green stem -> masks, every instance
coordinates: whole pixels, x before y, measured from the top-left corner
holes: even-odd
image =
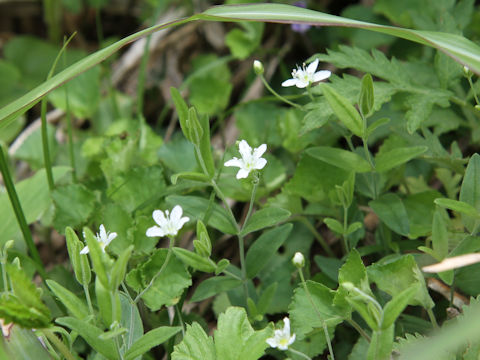
[[[356,331],[370,343],[371,342],[371,338],[370,337],[361,327],[357,322],[352,319],[345,319]]]
[[[89,291],[88,286],[88,285],[84,283],[83,286],[84,291],[87,302],[87,303],[89,310],[90,314],[94,316],[95,317],[94,309],[93,308]]]
[[[288,348],[288,352],[289,351],[292,353],[304,358],[308,360],[313,360],[310,357],[303,353],[299,351],[295,350],[291,348]]]
[[[432,310],[433,309],[427,309],[427,313],[434,329],[438,329],[439,327],[434,314]]]
[[[240,232],[242,232],[250,217],[253,209],[253,205],[255,201],[255,198],[258,185],[259,181],[258,174],[255,174],[252,182],[253,184],[252,191],[249,204],[249,208],[246,216],[242,226],[240,230]]]
[[[313,300],[306,284],[306,282],[303,273],[302,268],[299,268],[299,272],[301,280],[303,286],[307,296],[314,310],[322,323],[322,326],[324,330],[327,343],[330,355],[332,359],[333,360],[335,360],[333,349],[331,343],[331,342],[325,322],[322,317],[319,310],[318,309]]]
[[[44,267],[37,249],[34,243],[22,208],[12,180],[8,165],[7,159],[2,146],[0,144],[0,171],[2,175],[5,186],[7,192],[13,209],[18,223],[31,256],[34,261],[37,270],[42,279],[46,280],[47,276]]]
[[[348,239],[346,234],[348,226],[348,208],[345,206],[343,206],[344,211],[343,222],[343,238],[345,250],[345,254],[348,254],[349,252],[349,248]]]
[[[67,347],[51,330],[47,329],[41,329],[42,332],[46,337],[58,350],[65,358],[67,360],[75,360],[75,358],[71,353]]]
[[[138,78],[137,93],[137,115],[139,118],[143,118],[143,110],[144,98],[145,86],[146,70],[149,58],[149,49],[152,35],[150,33],[147,37],[145,44],[140,66]]]
[[[471,81],[472,76],[468,76],[468,81],[473,93],[475,101],[477,105],[480,105],[480,103],[474,87],[472,80]]]
[[[371,171],[372,181],[371,186],[372,184],[372,190],[373,198],[376,199],[377,195],[377,188],[375,174],[376,170],[375,165],[371,156],[370,152],[368,148],[368,143],[367,138],[363,137],[362,139],[364,152],[367,159],[371,167]]]
[[[54,190],[54,182],[52,170],[52,165],[51,161],[49,145],[48,140],[48,132],[46,115],[47,105],[47,101],[44,96],[41,103],[41,132],[43,153],[44,161],[44,165],[46,173],[49,188],[50,192]]]
[[[175,310],[176,310],[180,325],[182,329],[182,336],[185,337],[185,327],[182,316],[181,311],[178,306],[178,304],[175,305]]]
[[[268,83],[264,77],[263,75],[259,75],[263,83],[268,90],[276,97],[280,100],[290,105],[299,109],[302,109],[302,106],[299,105],[290,101],[276,92]]]
[[[173,251],[174,238],[170,237],[169,240],[170,241],[167,255],[165,260],[158,272],[154,275],[149,283],[137,296],[134,300],[134,304],[137,304],[138,302],[145,292],[149,290],[153,285],[155,281],[162,272],[166,267],[171,257]]]

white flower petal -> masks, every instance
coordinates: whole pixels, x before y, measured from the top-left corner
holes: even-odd
[[[289,336],[290,336],[290,321],[288,317],[286,317],[283,319],[284,325],[283,332]]]
[[[233,167],[231,166],[238,167],[243,167],[243,162],[242,160],[235,157],[233,159],[229,160],[223,164],[227,167]]]
[[[296,335],[297,334],[293,334],[290,338],[288,342],[288,345],[290,345],[295,341]]]
[[[309,64],[306,70],[308,74],[314,74],[318,66],[319,61],[320,60],[316,59],[314,61]]]
[[[250,171],[247,170],[243,168],[241,168],[237,173],[236,178],[239,179],[243,178],[247,178],[250,172]]]
[[[310,83],[309,81],[305,81],[300,79],[297,79],[297,80],[296,84],[295,84],[297,88],[306,88]]]
[[[274,348],[276,348],[278,345],[278,340],[274,337],[266,339],[267,344],[271,347]]]
[[[321,70],[323,71],[316,72],[313,76],[313,82],[316,82],[324,80],[330,77],[331,76],[331,72],[327,70]]]
[[[190,220],[189,217],[184,217],[180,219],[176,222],[175,226],[176,225],[177,230],[180,230],[183,226],[184,224]]]
[[[239,144],[239,151],[241,155],[243,160],[244,160],[247,158],[251,157],[252,152],[252,148],[249,145],[245,140],[241,140]]]
[[[263,169],[267,163],[267,160],[263,158],[258,159],[255,163],[255,164],[254,168],[258,170]]]
[[[80,252],[80,254],[87,254],[89,253],[89,249],[88,246],[85,246]]]
[[[156,223],[160,226],[164,226],[167,224],[167,220],[163,211],[159,210],[155,210],[152,215],[153,218]]]
[[[285,87],[296,86],[297,82],[297,79],[289,79],[282,82],[281,86]]]
[[[175,224],[176,223],[179,221],[182,216],[183,211],[180,205],[176,205],[172,210],[171,214],[170,215],[170,221]]]
[[[109,245],[109,243],[117,237],[117,233],[115,232],[108,234],[106,241],[103,243],[105,243],[105,247]]]
[[[266,144],[262,144],[257,148],[255,148],[253,153],[253,157],[258,159],[259,158],[264,154],[267,148],[267,146]]]
[[[163,237],[165,234],[164,230],[161,228],[157,226],[152,226],[154,227],[150,227],[146,232],[146,236],[151,237]]]

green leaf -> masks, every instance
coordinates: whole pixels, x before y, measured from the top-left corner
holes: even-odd
[[[199,119],[200,124],[203,132],[203,134],[200,139],[199,148],[206,170],[211,179],[215,174],[215,168],[212,153],[210,138],[210,128],[209,119],[207,115],[202,115]]]
[[[380,153],[375,156],[375,167],[378,172],[384,172],[394,168],[407,162],[410,160],[415,158],[424,153],[428,148],[424,146],[416,146],[414,147],[405,147],[397,148],[384,152]]]
[[[120,298],[118,292],[109,290],[108,287],[104,287],[98,277],[95,280],[95,291],[99,312],[103,321],[104,325],[108,328],[116,321],[121,321],[121,305]],[[115,308],[115,313],[113,311]]]
[[[410,228],[408,217],[405,207],[401,199],[396,194],[388,193],[375,200],[370,201],[369,205],[377,215],[390,229],[399,234],[405,236],[409,236]]]
[[[135,246],[131,245],[124,250],[116,260],[111,271],[110,284],[110,288],[113,292],[117,289],[124,280],[127,268],[128,262],[132,253],[134,247]]]
[[[25,305],[21,303],[13,296],[7,298],[4,294],[0,299],[0,316],[7,324],[12,323],[16,324],[27,329],[40,328],[45,328],[51,326],[51,319],[38,311],[34,308]]]
[[[360,173],[371,171],[371,167],[367,160],[357,154],[350,151],[345,150],[337,148],[327,147],[314,147],[306,150],[307,154],[315,158],[323,161],[331,165],[336,166],[345,170],[350,171],[354,171]]]
[[[258,360],[264,353],[264,351],[268,346],[266,339],[273,335],[272,329],[268,327],[262,330],[255,331],[249,323],[245,309],[237,307],[229,307],[226,312],[220,315],[218,321],[218,327],[214,334],[216,353],[218,359],[227,360]]]
[[[85,237],[86,242],[89,249],[89,255],[92,262],[94,272],[95,272],[98,278],[102,283],[105,288],[109,288],[109,282],[105,266],[103,259],[104,255],[101,248],[99,243],[89,228],[84,228],[83,233]],[[88,256],[86,255],[80,255],[83,256]]]
[[[207,175],[197,172],[180,172],[182,173],[178,173],[171,176],[171,181],[173,185],[177,185],[178,179],[184,179],[197,181],[209,183],[210,179]]]
[[[80,256],[80,252],[83,248],[83,244],[78,238],[76,234],[72,228],[67,227],[65,231],[66,240],[67,248],[69,256],[75,275],[78,282],[83,285],[88,285],[91,280],[91,273],[90,264],[87,256]]]
[[[264,23],[243,22],[239,24],[243,27],[243,31],[238,28],[232,29],[225,37],[225,43],[229,48],[232,55],[241,60],[246,59],[260,44],[263,33]]]
[[[408,305],[419,305],[429,309],[433,308],[434,304],[428,293],[423,276],[416,263],[412,255],[405,255],[387,263],[377,263],[372,265],[367,268],[367,273],[371,282],[375,282],[379,289],[387,293],[393,297],[415,284],[419,285],[415,296],[409,300]]]
[[[436,255],[437,260],[442,260],[448,255],[449,243],[448,236],[447,225],[445,221],[445,212],[438,208],[437,208],[434,214],[432,226],[432,248]]]
[[[56,188],[51,195],[55,205],[55,210],[54,225],[59,232],[68,226],[77,227],[82,225],[86,222],[93,212],[95,208],[96,198],[94,194],[84,186],[80,184],[72,184],[65,186]]]
[[[0,359],[17,360],[51,360],[52,358],[51,354],[32,330],[28,327],[24,328],[20,326],[11,324],[14,325],[8,328],[8,334],[4,334],[5,337],[0,346]],[[4,317],[5,324],[9,323]]]
[[[115,344],[113,339],[103,340],[99,337],[104,333],[101,329],[84,321],[75,318],[69,317],[64,317],[56,319],[57,323],[63,326],[65,326],[77,332],[80,336],[84,338],[87,343],[96,351],[104,356],[108,359],[117,360],[119,359]]]
[[[120,322],[120,326],[129,330],[124,338],[127,344],[132,344],[136,341],[143,336],[144,332],[143,323],[137,305],[132,303],[130,298],[124,293],[120,292],[120,298],[122,317]],[[125,314],[129,314],[126,317]]]
[[[170,306],[176,304],[185,289],[191,285],[191,276],[186,270],[182,262],[175,257],[172,256],[160,275],[156,279],[153,284],[142,296],[142,298],[147,306],[153,311],[160,309],[163,305]],[[142,291],[149,283],[162,266],[167,256],[168,249],[158,249],[150,256],[148,260],[140,264],[133,270],[129,272],[126,278],[126,283],[138,292]]]
[[[466,202],[443,198],[439,198],[434,200],[434,203],[444,208],[459,212],[468,216],[475,218],[479,216],[478,210],[473,207],[473,206]]]
[[[85,319],[89,314],[86,304],[70,291],[55,281],[53,280],[47,280],[46,282],[49,287],[52,291],[59,299],[61,303],[65,306],[72,315],[79,319]]]
[[[180,205],[183,209],[186,216],[189,216],[191,220],[195,221],[204,218],[205,212],[209,205],[209,200],[195,196],[185,196],[171,195],[166,198],[166,202],[170,206]],[[237,232],[230,219],[230,217],[226,210],[218,204],[214,204],[212,213],[207,224],[222,232],[230,234],[236,234]]]
[[[191,325],[187,324],[184,338],[179,344],[175,345],[173,353],[171,355],[173,360],[217,360],[215,346],[212,337],[208,336],[202,328],[196,321]]]
[[[215,265],[211,263],[208,259],[198,254],[179,247],[174,247],[173,250],[174,253],[177,258],[187,265],[192,267],[196,270],[199,270],[204,272],[211,273],[215,271]]]
[[[246,255],[246,261],[247,277],[253,279],[263,267],[268,264],[269,260],[275,255],[277,251],[288,237],[293,227],[293,224],[285,224],[265,232],[253,242]]]
[[[340,285],[345,282],[349,282],[366,293],[372,294],[371,293],[366,270],[360,255],[356,249],[350,250],[350,252],[344,265],[339,269],[338,278],[338,282]]]
[[[222,259],[217,263],[217,267],[215,271],[215,275],[219,275],[221,273],[230,265],[230,261],[227,259]]]
[[[181,326],[173,327],[161,326],[163,327],[158,327],[150,331],[145,334],[139,339],[126,351],[125,356],[125,360],[133,360],[137,357],[142,355],[148,351],[152,348],[157,346],[163,343],[176,334],[181,330]]]
[[[173,101],[176,108],[181,128],[184,135],[187,140],[191,141],[190,134],[188,130],[187,122],[188,116],[188,107],[187,105],[181,96],[180,92],[174,87],[170,87],[170,93]]]
[[[390,122],[390,119],[388,118],[380,118],[372,123],[372,124],[368,126],[366,131],[367,137],[371,137],[369,136],[378,128]]]
[[[302,286],[296,288],[293,299],[290,305],[289,310],[290,317],[292,324],[292,328],[297,335],[298,339],[302,339],[313,330],[318,329],[323,330],[324,322],[330,329],[334,328],[351,314],[349,308],[338,306],[333,304],[335,292],[322,284],[307,280],[306,285],[310,293],[315,309],[309,297]],[[324,346],[327,346],[325,341]]]
[[[363,76],[361,89],[359,97],[359,106],[362,114],[366,117],[370,114],[373,109],[374,103],[374,95],[373,80],[371,75],[367,73]]]
[[[257,303],[256,307],[259,314],[262,315],[266,314],[269,307],[272,301],[277,290],[278,284],[277,282],[274,282],[265,289],[262,293]]]
[[[403,311],[408,304],[412,301],[413,297],[417,294],[418,290],[418,283],[408,288],[397,294],[385,305],[383,310],[384,314],[383,320],[381,325],[381,329],[386,330],[391,326],[392,326],[398,317]]]
[[[470,159],[468,163],[462,183],[460,191],[459,200],[469,204],[474,207],[477,211],[477,213],[480,212],[480,186],[479,188],[480,180],[480,154],[474,154]],[[462,216],[462,220],[465,226],[469,231],[469,232],[473,231],[475,223],[475,219],[469,219],[468,217]]]
[[[275,207],[268,207],[257,211],[249,218],[246,224],[245,223],[240,234],[244,236],[252,232],[257,231],[261,229],[275,225],[289,218],[291,214],[290,212],[284,209]]]
[[[194,107],[190,107],[188,111],[188,115],[186,125],[187,123],[187,130],[189,133],[189,137],[188,137],[194,145],[199,146],[200,144],[201,139],[203,135],[203,130],[199,122],[198,118],[197,113]]]
[[[321,84],[322,91],[334,113],[343,124],[346,127],[354,134],[362,138],[363,132],[363,122],[359,114],[352,104],[344,97],[337,92],[330,86],[326,84]]]
[[[31,177],[16,184],[14,184],[23,210],[28,224],[30,224],[38,220],[42,215],[50,206],[52,202],[44,169],[38,171]],[[2,220],[0,223],[0,246],[2,246],[19,232],[20,234],[20,229],[8,196],[7,192],[0,192],[0,217]],[[67,167],[54,167],[53,172],[54,178],[59,179],[71,169]]]
[[[367,354],[367,360],[387,360],[391,358],[391,354],[393,345],[394,331],[395,327],[396,326],[392,325],[385,329],[376,330],[372,334],[371,342],[370,343]]]
[[[338,220],[331,218],[325,218],[324,221],[328,228],[338,234],[343,234],[344,232],[343,224],[341,224]]]
[[[217,276],[207,279],[200,283],[190,301],[195,302],[201,301],[217,294],[234,289],[242,284],[241,280],[236,279],[224,276]]]
[[[211,255],[212,247],[210,238],[207,230],[204,224],[201,220],[198,220],[197,223],[196,231],[197,239],[198,237],[200,243],[202,243],[203,247],[206,252],[202,255],[208,257]]]
[[[351,223],[348,227],[346,233],[346,235],[349,235],[357,231],[358,230],[363,228],[363,224],[362,223],[357,221],[358,222]]]

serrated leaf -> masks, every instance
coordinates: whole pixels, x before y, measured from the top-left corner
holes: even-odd
[[[216,267],[206,258],[198,254],[179,247],[174,247],[173,250],[174,254],[185,264],[192,267],[196,270],[200,270],[201,271],[210,273],[215,271]]]
[[[327,162],[327,163],[341,168],[348,171],[354,171],[360,173],[371,171],[371,167],[367,160],[357,154],[353,152],[337,148],[325,147],[314,147],[306,150],[307,154],[317,159]]]
[[[417,157],[427,151],[427,147],[423,146],[418,146],[414,147],[405,147],[397,148],[378,154],[375,158],[375,167],[378,172],[384,172],[394,168],[407,162]]]
[[[356,249],[352,249],[349,254],[346,261],[339,270],[338,277],[338,282],[340,285],[345,282],[351,283],[355,286],[363,291],[363,292],[371,294],[371,292],[368,280],[366,269],[364,265],[360,255]]]
[[[80,336],[84,338],[87,343],[96,351],[106,357],[107,359],[118,360],[119,358],[113,339],[103,340],[99,337],[104,333],[101,329],[84,321],[74,318],[68,317],[57,318],[56,322],[61,325],[69,328],[77,332]]]
[[[289,218],[291,214],[289,211],[281,208],[273,207],[268,207],[257,211],[250,217],[245,225],[241,231],[241,235],[245,236],[250,233],[268,227],[275,225]]]
[[[202,328],[196,321],[191,325],[187,324],[184,338],[179,344],[175,345],[173,353],[171,355],[173,360],[217,360],[215,346],[212,337],[208,336]]]
[[[250,324],[245,309],[236,307],[229,307],[226,312],[220,315],[218,321],[218,327],[214,334],[216,353],[218,359],[227,360],[255,360],[261,357],[268,346],[265,340],[273,334],[272,329],[268,327],[262,330],[255,331]]]
[[[234,289],[242,284],[241,280],[236,279],[224,276],[216,276],[203,281],[196,289],[194,294],[190,300],[192,302],[198,302],[220,293]]]
[[[293,227],[293,224],[286,224],[265,232],[258,238],[255,241],[250,247],[246,255],[247,278],[254,278],[263,267],[268,264],[268,262],[276,253],[280,247],[288,237]]]
[[[178,326],[174,327],[161,326],[163,327],[158,327],[148,332],[141,337],[126,351],[125,356],[125,360],[133,360],[137,357],[142,355],[148,351],[152,348],[161,344],[180,331],[181,327]]]
[[[50,279],[46,281],[46,282],[49,287],[55,295],[68,310],[72,315],[79,319],[85,319],[89,314],[86,304],[70,291],[55,281]]]

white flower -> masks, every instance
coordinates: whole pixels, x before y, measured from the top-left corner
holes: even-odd
[[[253,65],[254,70],[257,75],[260,75],[264,73],[264,68],[262,63],[258,60],[254,60]]]
[[[150,237],[161,237],[169,235],[173,236],[177,235],[178,231],[182,228],[184,224],[190,220],[188,217],[182,217],[183,210],[182,210],[181,206],[177,205],[172,209],[171,213],[166,209],[164,214],[164,212],[160,210],[155,210],[153,213],[153,218],[159,226],[155,226],[151,227],[147,230],[146,235]]]
[[[273,348],[277,348],[280,350],[287,350],[289,345],[291,345],[295,340],[295,333],[290,337],[290,322],[288,317],[283,318],[284,325],[283,329],[279,329],[275,330],[273,338],[269,338],[265,341]]]
[[[117,237],[117,233],[113,232],[114,233],[107,232],[103,224],[101,224],[99,229],[100,231],[101,232],[96,234],[96,239],[100,244],[100,246],[103,252],[105,252],[105,248],[108,246],[111,241]],[[81,250],[80,254],[88,254],[89,250],[88,246],[86,246]]]
[[[252,149],[249,145],[245,140],[241,140],[239,144],[239,151],[242,157],[241,160],[235,157],[223,164],[228,167],[234,166],[240,168],[236,176],[237,179],[246,178],[252,170],[259,170],[264,168],[267,162],[267,160],[261,157],[265,152],[268,146],[265,144],[260,145],[259,147],[254,149],[252,154]]]
[[[293,257],[292,262],[297,268],[302,268],[305,264],[305,260],[304,255],[300,252],[296,252]]]
[[[331,76],[331,72],[327,70],[324,70],[316,72],[318,65],[319,61],[320,60],[316,59],[305,68],[305,63],[301,68],[297,66],[297,69],[293,69],[292,74],[292,79],[285,80],[282,84],[282,86],[285,87],[295,86],[299,88],[305,88],[315,82],[321,81],[326,79]]]

